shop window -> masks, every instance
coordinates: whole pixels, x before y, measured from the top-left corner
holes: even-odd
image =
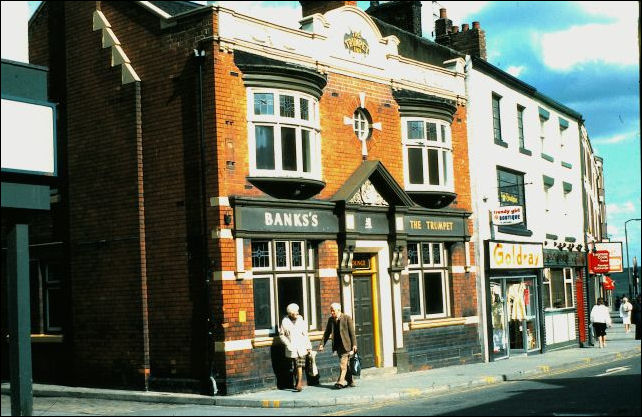
[[[404,149],[403,156],[406,190],[411,191],[439,190],[444,191],[454,191],[452,155],[452,144],[450,127],[445,121],[422,118],[404,118],[402,124],[402,141]]]
[[[571,268],[555,269],[548,268],[544,270],[544,276],[542,292],[542,304],[545,309],[569,308],[574,307],[573,280],[573,271]]]
[[[35,334],[57,334],[62,332],[63,328],[63,313],[64,303],[62,291],[62,283],[63,275],[61,266],[59,264],[46,262],[41,260],[30,260],[31,321],[31,332]]]
[[[278,90],[248,89],[248,129],[250,156],[250,177],[294,177],[320,180],[321,175],[320,128],[318,114],[318,100],[306,94],[292,91]]]
[[[300,308],[300,313],[308,323],[311,330],[317,328],[320,321],[318,303],[319,298],[318,279],[315,272],[315,248],[310,242],[300,241],[272,240],[252,240],[253,288],[254,292],[255,330],[256,335],[269,335],[278,333],[278,326],[286,313],[287,304],[296,303]]]
[[[409,243],[407,247],[408,258],[410,305],[411,317],[417,319],[443,317],[449,316],[448,280],[443,243],[418,242],[416,243]]]

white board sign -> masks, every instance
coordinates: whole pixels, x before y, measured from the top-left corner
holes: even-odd
[[[55,113],[53,105],[39,104],[2,98],[1,103],[1,167],[3,171],[11,171],[53,176],[56,175],[55,150]]]
[[[492,220],[493,224],[498,225],[508,225],[519,224],[523,222],[523,206],[502,206],[491,211]]]

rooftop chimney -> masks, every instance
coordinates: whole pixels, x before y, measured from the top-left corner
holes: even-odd
[[[461,24],[461,32],[457,26],[453,26],[451,20],[447,18],[446,9],[441,8],[440,11],[440,18],[435,21],[435,41],[440,44],[447,46],[460,52],[486,60],[486,50],[485,31],[481,29],[480,23],[477,21],[472,22],[472,30],[468,23]]]
[[[329,11],[340,7],[349,5],[357,7],[357,1],[300,1],[302,8],[302,13],[303,17],[309,16],[316,13],[324,14]]]
[[[384,3],[370,1],[370,6],[366,11],[366,13],[387,23],[420,37],[422,36],[421,19],[421,1],[391,1]]]

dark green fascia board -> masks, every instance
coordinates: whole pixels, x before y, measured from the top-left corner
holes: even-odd
[[[521,148],[520,146],[519,151],[519,152],[523,154],[528,156],[532,156],[532,151],[529,150],[525,148]]]
[[[561,161],[561,165],[566,168],[571,169],[572,169],[572,164],[570,163],[566,163],[568,162]]]
[[[573,237],[565,237],[565,242],[572,243],[576,242],[576,239]]]
[[[41,185],[17,183],[1,182],[1,204],[2,208],[26,209],[33,210],[50,210],[50,187],[46,185]]]
[[[546,239],[553,240],[557,240],[558,238],[558,236],[554,234],[552,234],[546,233]]]
[[[554,178],[550,177],[546,175],[543,175],[543,183],[546,188],[549,188],[553,186],[554,184]]]
[[[541,153],[541,157],[546,160],[550,162],[554,162],[554,158],[551,156],[544,153]]]
[[[563,189],[565,193],[568,193],[572,191],[572,185],[571,183],[563,182]]]

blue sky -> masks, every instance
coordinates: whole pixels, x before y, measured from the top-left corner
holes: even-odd
[[[638,2],[565,2],[493,1],[461,2],[442,1],[435,8],[435,13],[440,6],[447,8],[449,18],[457,25],[479,21],[486,32],[488,61],[533,86],[543,93],[583,114],[594,149],[604,159],[606,199],[610,239],[624,241],[624,222],[628,219],[641,217],[639,62]],[[224,5],[286,26],[297,27],[302,14],[298,1],[264,2],[239,2],[221,1]],[[628,222],[629,255],[640,259],[640,222]],[[430,36],[432,2],[423,2],[424,36]],[[359,1],[358,6],[363,9],[369,6],[369,1]],[[34,11],[39,2],[29,2],[30,10]],[[626,266],[626,253],[623,261]]]

